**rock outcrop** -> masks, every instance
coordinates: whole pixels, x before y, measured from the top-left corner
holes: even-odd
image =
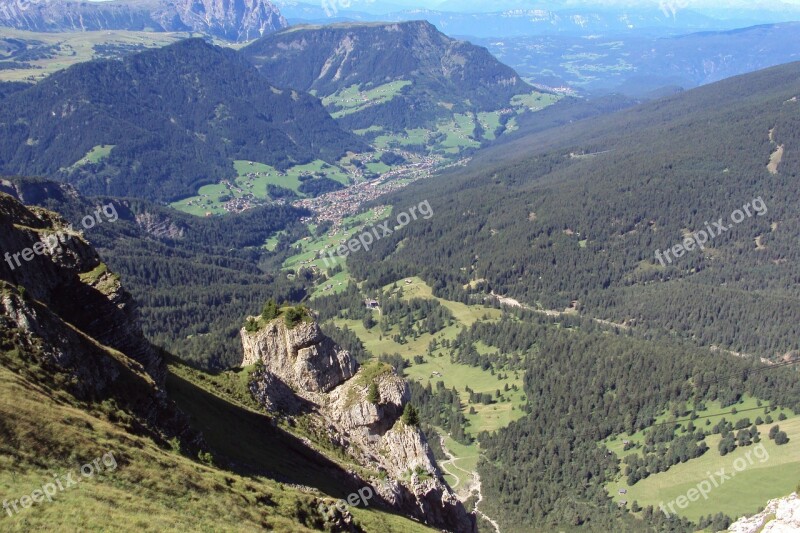
[[[44,304],[68,323],[104,345],[120,351],[141,364],[158,385],[163,385],[166,375],[163,362],[143,335],[138,320],[135,303],[129,293],[123,289],[117,276],[110,272],[97,253],[83,238],[82,234],[54,213],[37,207],[26,207],[10,196],[0,193],[0,249],[7,253],[0,263],[0,279],[15,287],[24,287],[30,297]],[[37,251],[30,254],[30,260],[25,259],[24,250]]]
[[[231,41],[241,42],[255,39],[289,25],[273,4],[266,0],[153,0],[149,1],[117,0],[102,2],[89,2],[73,0],[0,0],[0,25],[30,31],[47,32],[114,30],[179,32],[184,31],[198,32],[211,36]]]
[[[279,318],[261,326],[258,331],[248,332],[246,327],[241,333],[244,347],[243,366],[258,364],[251,380],[251,392],[266,409],[284,416],[311,412],[318,416],[307,417],[317,425],[317,433],[349,453],[358,464],[376,474],[361,481],[371,486],[380,497],[382,504],[395,511],[437,528],[460,533],[475,531],[475,521],[446,484],[431,451],[424,434],[418,427],[407,425],[401,418],[405,406],[411,398],[408,384],[390,365],[374,362],[359,368],[348,352],[342,350],[312,322],[302,323],[291,329]]]
[[[796,492],[788,497],[772,500],[767,505],[764,511],[754,516],[742,518],[731,525],[728,531],[736,533],[792,533],[800,531],[800,499]]]
[[[352,377],[357,369],[357,364],[347,351],[341,349],[329,338],[323,334],[316,322],[303,322],[290,329],[280,318],[268,323],[259,331],[253,334],[243,331],[242,337],[244,348],[243,366],[249,366],[260,360],[272,373],[293,389],[310,393],[327,392]]]
[[[57,215],[41,208],[27,207],[8,195],[0,192],[0,249],[4,254],[0,267],[0,363],[44,388],[61,389],[88,405],[95,405],[108,401],[118,409],[131,415],[135,429],[163,440],[177,436],[189,446],[198,445],[202,438],[190,429],[188,421],[169,400],[163,386],[166,374],[165,365],[159,353],[142,335],[132,297],[122,287],[117,277],[106,268],[93,248]]]

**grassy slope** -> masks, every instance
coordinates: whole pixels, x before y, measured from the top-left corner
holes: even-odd
[[[301,197],[305,196],[297,191],[301,183],[298,177],[304,174],[322,172],[329,178],[346,186],[349,182],[349,177],[342,169],[328,165],[323,161],[319,160],[303,165],[298,165],[289,169],[284,173],[268,165],[256,162],[238,160],[233,163],[238,176],[232,184],[234,189],[223,183],[204,186],[199,189],[196,196],[180,200],[171,204],[172,208],[194,215],[203,216],[207,213],[218,215],[226,213],[220,200],[221,196],[230,196],[234,198],[239,198],[252,194],[256,199],[268,199],[267,184],[277,185],[294,191]],[[256,177],[247,177],[252,173],[256,173]]]
[[[0,70],[0,81],[37,81],[56,71],[66,68],[75,64],[91,60],[95,57],[94,46],[104,44],[131,45],[142,45],[148,47],[156,47],[165,46],[181,39],[188,37],[188,34],[176,33],[135,32],[123,31],[101,31],[66,33],[39,33],[17,30],[9,28],[0,28],[0,38],[10,38],[41,42],[45,45],[55,45],[58,49],[49,57],[44,59],[29,61],[35,68],[7,70]]]
[[[769,458],[762,463],[753,451],[758,445],[738,449],[722,458],[717,449],[721,436],[713,434],[705,439],[710,450],[701,457],[672,467],[668,471],[653,475],[630,487],[623,475],[605,487],[615,500],[625,499],[629,504],[636,500],[642,507],[652,505],[657,508],[662,503],[669,503],[709,477],[708,472],[715,473],[724,467],[727,473],[734,473],[734,462],[750,453],[754,463],[710,493],[708,499],[690,503],[686,509],[680,511],[683,516],[695,520],[702,516],[721,512],[735,518],[744,514],[750,514],[761,510],[769,499],[784,496],[795,490],[800,479],[800,471],[796,468],[800,460],[800,417],[793,416],[790,411],[775,410],[771,415],[775,422],[757,426]],[[710,420],[712,427],[723,417],[732,422],[744,418],[764,417],[763,407],[756,408],[756,399],[747,398],[735,408],[739,411],[736,416],[729,414],[730,408],[722,408],[717,404],[709,404],[709,409],[698,414],[702,417],[694,422],[698,428],[704,428],[706,419]],[[636,451],[622,452],[622,441],[643,442],[643,436],[640,432],[632,436],[619,437],[606,443],[607,447],[621,458]],[[790,436],[790,443],[777,447],[767,436],[770,428],[777,424]],[[789,417],[786,421],[778,422],[777,417],[782,411]],[[619,489],[627,490],[627,495],[619,495]]]
[[[0,531],[69,530],[108,530],[112,523],[115,531],[250,531],[262,529],[283,532],[318,531],[324,525],[316,509],[323,497],[329,502],[342,496],[343,486],[328,474],[342,467],[334,464],[327,471],[325,461],[295,438],[271,426],[268,419],[239,404],[245,372],[222,377],[207,375],[201,383],[214,383],[209,389],[230,389],[232,399],[226,399],[173,374],[169,385],[179,402],[190,409],[198,425],[209,425],[207,437],[218,465],[224,454],[234,461],[227,467],[209,465],[158,446],[145,436],[131,434],[112,422],[113,411],[99,407],[90,413],[65,393],[49,390],[18,375],[6,367],[0,365],[0,500],[18,500],[49,483],[55,473],[63,481],[68,473],[79,480],[78,467],[111,452],[117,467],[109,462],[100,473],[58,493],[52,502],[44,501],[11,517],[4,512],[0,515]],[[351,509],[357,523],[366,531],[410,532],[430,530],[412,521],[374,509]],[[268,466],[278,466],[292,478],[312,482],[320,489],[299,490],[254,472]],[[198,373],[182,367],[184,374],[198,380]]]

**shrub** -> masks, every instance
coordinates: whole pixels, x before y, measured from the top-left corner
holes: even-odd
[[[412,426],[417,426],[419,423],[419,416],[417,411],[410,403],[405,406],[403,414],[401,418],[403,422],[407,425]]]
[[[367,401],[374,405],[380,404],[381,399],[379,389],[376,382],[372,382],[369,387],[369,390],[367,396]]]

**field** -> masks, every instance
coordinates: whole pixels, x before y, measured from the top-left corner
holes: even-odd
[[[367,349],[377,356],[398,353],[411,364],[405,371],[406,377],[422,384],[443,382],[447,388],[456,388],[462,396],[462,410],[470,424],[466,431],[474,436],[481,431],[494,431],[525,415],[521,408],[524,404],[521,373],[508,372],[508,378],[502,379],[487,370],[452,362],[444,349],[434,351],[432,357],[426,354],[428,346],[434,338],[438,341],[454,339],[462,327],[468,327],[480,320],[497,320],[503,312],[497,309],[465,304],[434,297],[431,288],[417,277],[409,278],[410,283],[400,279],[397,284],[405,299],[419,298],[436,300],[451,311],[456,322],[435,334],[422,334],[417,339],[409,338],[405,345],[398,344],[391,338],[392,334],[381,335],[378,327],[367,331],[361,321],[349,320],[336,321],[341,326],[346,325],[361,339]],[[477,393],[488,393],[495,395],[497,390],[501,392],[503,400],[490,405],[467,404],[465,390],[467,386]],[[414,356],[425,354],[423,364],[414,363]],[[385,293],[392,292],[392,284],[382,288]],[[473,407],[477,414],[469,414],[469,407]],[[510,390],[505,392],[506,384]],[[515,384],[518,390],[512,390]]]
[[[711,435],[705,439],[710,449],[702,456],[674,466],[667,471],[650,476],[630,487],[623,476],[605,487],[615,500],[625,499],[629,506],[635,501],[642,507],[652,505],[658,509],[661,504],[668,504],[724,468],[731,478],[709,492],[708,498],[689,503],[685,509],[673,508],[681,515],[692,520],[710,514],[721,512],[734,518],[760,511],[769,499],[785,496],[795,490],[800,482],[800,469],[796,468],[800,461],[800,418],[785,410],[788,420],[778,422],[780,410],[770,413],[775,421],[771,424],[758,425],[762,443],[740,448],[722,458],[716,447],[721,439],[720,435]],[[756,399],[748,398],[735,407],[740,410],[737,415],[719,413],[731,411],[712,404],[694,424],[699,427],[705,427],[705,418],[713,426],[723,417],[732,422],[746,416],[752,420],[759,416],[764,417],[763,407],[755,407]],[[790,443],[778,447],[768,436],[769,429],[776,424],[790,436]],[[636,451],[622,452],[622,437],[607,443],[608,448],[621,457]],[[632,442],[641,442],[643,436],[639,433],[623,438]],[[747,468],[741,468],[743,461],[747,461]],[[624,496],[620,494],[620,490],[628,491]],[[763,451],[755,451],[763,444]],[[734,468],[735,461],[741,472]]]
[[[328,96],[322,99],[322,103],[328,108],[333,118],[340,118],[350,114],[362,111],[367,108],[376,105],[382,104],[391,100],[402,92],[403,88],[412,84],[412,82],[401,80],[382,85],[362,91],[358,85],[354,85],[339,91],[333,95]]]
[[[527,95],[520,95],[513,97],[511,103],[516,108],[520,108],[532,111],[539,111],[557,102],[561,97],[557,95],[534,92]]]
[[[71,168],[75,168],[90,164],[97,163],[108,157],[115,145],[99,145],[94,147],[80,160],[73,164]]]
[[[27,51],[43,51],[41,59],[25,60],[31,67],[20,69],[0,70],[0,81],[38,81],[54,72],[97,57],[95,46],[108,45],[120,50],[128,50],[150,48],[165,46],[190,35],[182,33],[167,33],[120,31],[101,31],[66,33],[36,33],[0,27],[0,39],[16,39],[28,41]]]
[[[202,216],[209,214],[218,215],[227,213],[224,207],[226,200],[248,198],[259,200],[268,200],[267,186],[271,184],[290,189],[301,197],[305,196],[297,190],[301,183],[299,179],[301,175],[323,175],[346,186],[349,182],[349,177],[341,168],[332,166],[319,159],[309,164],[295,166],[283,172],[271,166],[255,162],[238,160],[233,163],[238,176],[231,182],[226,182],[201,187],[196,196],[180,200],[170,205],[174,208],[193,215]]]

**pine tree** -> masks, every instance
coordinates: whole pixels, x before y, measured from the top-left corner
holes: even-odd
[[[279,308],[273,299],[268,300],[263,309],[261,315],[264,320],[269,321],[279,316],[280,312]]]
[[[367,398],[368,402],[374,405],[378,405],[381,400],[379,389],[376,383],[372,382],[369,387]]]
[[[405,407],[402,417],[402,421],[406,424],[410,426],[415,426],[419,424],[419,418],[417,410],[409,403]]]

